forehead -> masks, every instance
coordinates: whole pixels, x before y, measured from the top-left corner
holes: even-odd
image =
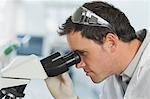
[[[87,39],[87,38],[82,36],[81,33],[82,32],[71,32],[71,33],[67,35],[67,39],[69,46],[72,50],[85,50],[91,48],[89,47],[94,47],[95,43],[96,44],[93,40]]]
[[[81,32],[72,32],[68,34],[67,37],[68,43],[77,43],[81,41],[85,41],[83,40],[87,38],[83,37],[82,38]]]
[[[72,32],[67,35],[67,39],[69,46],[72,50],[78,50],[79,49],[81,45],[80,44],[83,38],[80,33],[81,32]],[[79,42],[80,42],[80,43],[79,44]]]

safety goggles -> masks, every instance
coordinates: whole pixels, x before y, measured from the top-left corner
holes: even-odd
[[[84,7],[80,7],[80,9],[79,7],[71,17],[72,22],[75,23],[86,25],[95,26],[107,27],[107,28],[111,29],[112,26],[108,23],[110,22],[108,22],[102,18],[91,11]]]

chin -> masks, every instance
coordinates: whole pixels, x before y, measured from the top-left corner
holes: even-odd
[[[90,77],[93,82],[95,83],[99,83],[103,81],[104,80],[106,79],[101,79]]]
[[[91,80],[95,83],[99,83],[103,81],[101,80],[95,79],[91,78]]]

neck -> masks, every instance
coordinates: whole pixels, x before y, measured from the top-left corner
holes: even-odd
[[[138,51],[140,46],[141,46],[141,42],[138,40],[136,39],[134,40],[129,43],[125,43],[121,46],[124,46],[122,50],[121,51],[121,57],[123,58],[120,58],[120,62],[121,70],[118,71],[121,71],[117,73],[121,74],[124,70],[125,72],[125,70],[131,62],[135,56]]]

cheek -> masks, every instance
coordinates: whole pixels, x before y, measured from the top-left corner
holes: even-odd
[[[94,72],[97,74],[103,72],[107,71],[110,67],[109,66],[109,62],[110,64],[109,59],[108,57],[104,57],[104,55],[99,56],[101,57],[98,56],[91,58],[91,63],[89,63],[91,67],[91,68],[93,71]]]
[[[98,72],[101,67],[102,63],[99,59],[93,57],[93,58],[86,59],[86,63],[89,68],[94,72],[96,72],[94,73]]]

